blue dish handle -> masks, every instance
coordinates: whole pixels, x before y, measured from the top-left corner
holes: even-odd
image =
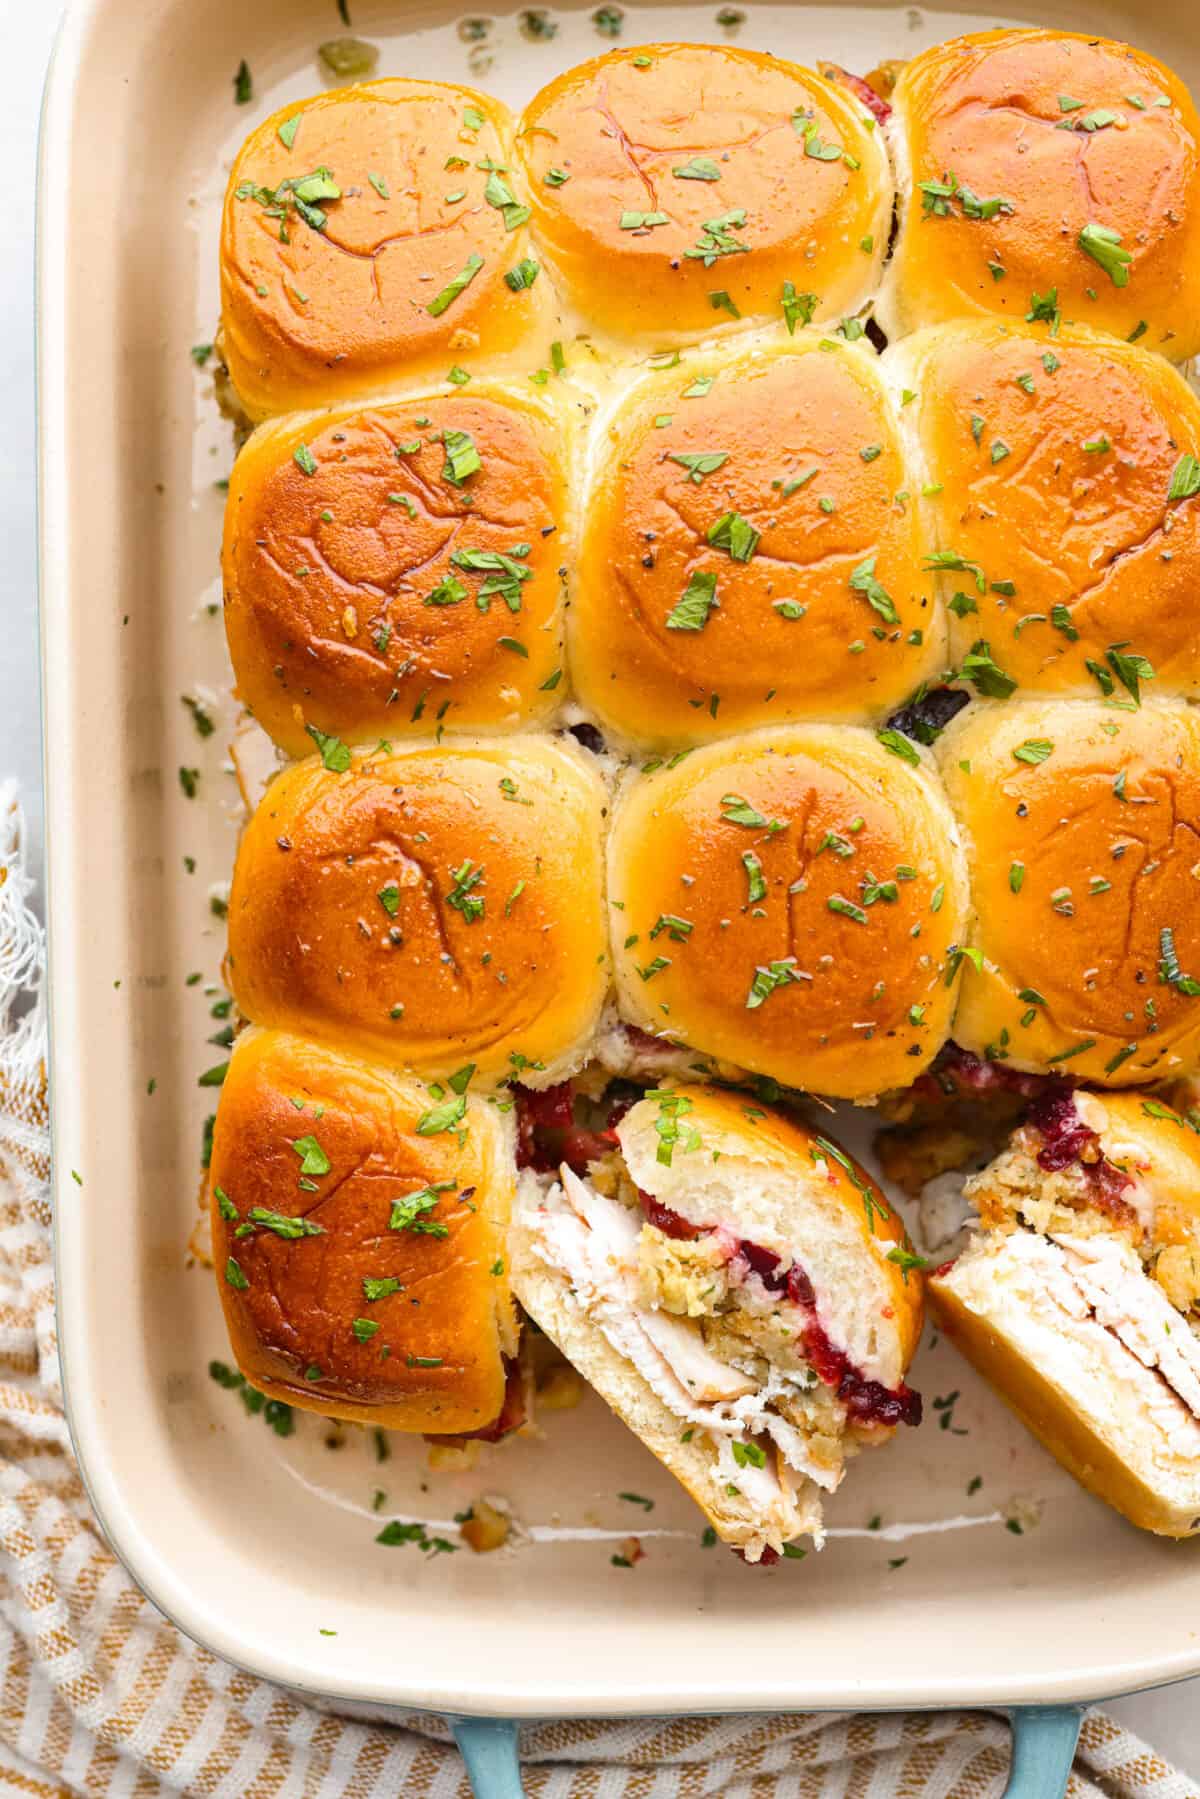
[[[1019,1707],[1010,1711],[1013,1740],[1012,1765],[1004,1799],[1063,1799],[1073,1763],[1084,1706],[1065,1705],[1057,1707]]]
[[[1012,1766],[1005,1799],[1063,1799],[1070,1773],[1084,1708],[1077,1706],[1015,1708],[1010,1714],[1013,1734]],[[476,1799],[524,1799],[519,1762],[518,1731],[516,1721],[458,1717],[449,1720]]]
[[[520,1773],[518,1726],[514,1720],[459,1717],[448,1719],[476,1799],[525,1799]]]

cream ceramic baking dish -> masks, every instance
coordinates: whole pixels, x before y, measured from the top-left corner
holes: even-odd
[[[206,1373],[226,1350],[213,1283],[182,1252],[194,1221],[208,1049],[225,930],[217,914],[240,815],[225,750],[232,721],[215,560],[232,441],[188,350],[214,333],[218,209],[232,150],[265,111],[319,87],[316,44],[345,31],[330,0],[82,0],[69,10],[50,77],[43,125],[39,248],[41,528],[59,1324],[74,1438],[97,1511],[115,1549],[160,1608],[211,1649],[284,1685],[361,1708],[430,1708],[456,1715],[480,1792],[518,1794],[513,1730],[471,1720],[810,1707],[1021,1707],[1013,1793],[1061,1793],[1081,1703],[1200,1672],[1200,1547],[1140,1536],[1063,1476],[946,1346],[926,1343],[914,1375],[933,1403],[928,1424],[861,1469],[833,1505],[827,1550],[764,1575],[701,1545],[699,1514],[596,1400],[550,1418],[544,1442],[515,1441],[473,1472],[429,1475],[422,1451],[398,1439],[386,1464],[366,1433],[331,1450],[316,1419],[281,1440]],[[473,80],[517,104],[560,68],[606,47],[589,5],[553,13],[553,36],[505,11],[475,36],[443,0],[351,0],[355,33],[381,46],[380,72]],[[750,4],[736,27],[705,3],[625,8],[622,41],[726,37],[808,61],[826,55],[860,69],[996,18],[933,7]],[[1038,0],[1008,18],[1129,36],[1200,85],[1200,21],[1184,0]],[[377,1546],[380,1517],[443,1522],[487,1491],[504,1494],[521,1526],[517,1546],[489,1556]],[[201,697],[220,727],[201,741],[183,696]],[[232,76],[243,58],[253,72],[255,101],[235,106]],[[612,1565],[616,1543],[634,1533],[646,1552],[635,1568]]]

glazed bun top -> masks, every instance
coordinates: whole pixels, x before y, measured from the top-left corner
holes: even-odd
[[[1157,60],[1120,42],[1037,29],[982,32],[942,43],[909,62],[895,85],[894,142],[908,173],[901,178],[902,221],[889,276],[885,322],[891,335],[963,314],[993,314],[1020,321],[1032,310],[1101,328],[1123,339],[1137,332],[1145,344],[1181,362],[1200,348],[1200,123],[1184,84]]]
[[[1162,357],[1091,332],[1065,329],[1052,339],[1039,326],[975,321],[930,328],[892,348],[884,361],[892,380],[918,395],[907,415],[920,434],[931,480],[937,544],[958,562],[943,577],[951,613],[952,659],[958,663],[980,637],[1019,688],[1096,695],[1113,687],[1112,646],[1123,646],[1148,660],[1156,676],[1154,693],[1200,690],[1200,633],[1195,629],[1194,604],[1200,570],[1200,399]]]
[[[516,1325],[504,1270],[503,1244],[512,1199],[512,1159],[503,1118],[492,1106],[466,1098],[454,1123],[441,1126],[428,1088],[293,1036],[250,1029],[237,1040],[221,1095],[211,1161],[212,1227],[218,1285],[238,1364],[259,1389],[306,1409],[410,1431],[472,1431],[489,1425],[501,1410],[505,1384],[503,1354],[516,1352]]]
[[[473,1069],[474,1090],[515,1073],[535,1088],[564,1077],[583,1061],[608,983],[601,879],[606,792],[586,754],[545,739],[515,737],[351,755],[337,740],[327,740],[320,757],[295,765],[273,781],[242,837],[229,902],[229,983],[242,1013],[259,1023],[302,1032],[433,1079]]]
[[[868,111],[845,91],[782,59],[726,46],[665,44],[612,51],[556,77],[528,104],[520,120],[516,147],[538,238],[571,300],[587,318],[619,336],[653,338],[709,332],[732,317],[780,319],[785,282],[822,318],[856,310],[876,284],[889,230],[893,193],[886,153]]]
[[[475,385],[463,393],[288,418],[259,427],[235,461],[227,503],[223,557],[226,629],[240,697],[278,744],[295,757],[312,752],[308,725],[355,743],[445,731],[511,728],[546,715],[558,701],[556,673],[561,667],[561,568],[571,555],[561,422],[548,401]]]
[[[728,1241],[745,1241],[786,1263],[800,1262],[815,1294],[815,1310],[853,1362],[889,1388],[899,1385],[915,1353],[923,1322],[923,1284],[902,1219],[873,1179],[830,1135],[812,1130],[788,1112],[747,1102],[747,1095],[685,1082],[650,1094],[632,1107],[615,1127],[626,1166],[637,1188],[697,1229],[718,1228]],[[663,1158],[665,1119],[671,1159]]]
[[[394,79],[333,90],[277,111],[250,134],[234,162],[226,196],[221,235],[222,351],[243,407],[252,418],[385,391],[410,378],[427,378],[478,354],[501,358],[535,337],[543,295],[537,284],[513,289],[504,276],[527,256],[526,208],[510,186],[511,117],[500,102],[458,85]]]
[[[971,860],[976,920],[972,939],[980,964],[967,966],[953,1034],[975,1054],[1000,1056],[1013,1068],[1060,1071],[1079,1080],[1126,1086],[1188,1073],[1200,1057],[1200,905],[1200,719],[1184,703],[1143,701],[1140,710],[1121,710],[1097,701],[1011,701],[1002,707],[982,706],[961,715],[939,739],[938,757]]]
[[[967,913],[966,874],[953,820],[920,752],[903,738],[904,757],[857,728],[811,725],[755,732],[692,752],[630,782],[617,807],[609,850],[609,893],[619,1002],[631,1023],[726,1063],[829,1096],[864,1100],[915,1079],[946,1039],[954,997],[957,944],[962,943]]]
[[[617,737],[652,747],[695,743],[744,728],[810,716],[859,720],[888,711],[945,663],[944,614],[933,601],[917,501],[912,497],[897,417],[871,351],[813,335],[736,355],[708,352],[639,382],[616,409],[597,448],[598,473],[588,497],[579,589],[571,612],[573,680],[578,696]]]

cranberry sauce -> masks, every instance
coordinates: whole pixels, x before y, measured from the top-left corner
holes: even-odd
[[[941,1050],[929,1070],[914,1083],[913,1091],[927,1096],[945,1098],[987,1098],[1007,1094],[1033,1099],[1054,1083],[1063,1084],[1060,1078],[1030,1073],[1011,1068],[1006,1063],[983,1059],[966,1050],[951,1040]]]
[[[574,1087],[567,1081],[537,1092],[519,1085],[513,1088],[517,1119],[517,1161],[520,1168],[530,1168],[539,1173],[554,1173],[564,1161],[576,1174],[584,1174],[589,1163],[599,1159],[617,1147],[615,1126],[640,1096],[638,1092],[617,1083],[606,1098],[605,1126],[598,1130],[576,1122]]]
[[[526,1422],[527,1410],[524,1374],[518,1357],[504,1356],[505,1388],[500,1410],[496,1418],[489,1424],[473,1431],[448,1435],[426,1434],[426,1440],[433,1444],[453,1446],[472,1441],[494,1444],[518,1430]]]
[[[832,1341],[817,1318],[815,1292],[805,1270],[795,1261],[788,1267],[771,1252],[747,1240],[739,1240],[732,1259],[760,1280],[769,1293],[786,1299],[809,1315],[800,1337],[803,1352],[821,1380],[837,1392],[852,1419],[861,1424],[920,1424],[922,1413],[922,1397],[903,1382],[894,1390],[864,1376]],[[704,1227],[696,1227],[640,1189],[638,1195],[649,1221],[671,1238],[693,1239],[706,1233]]]
[[[669,1238],[680,1240],[694,1240],[706,1233],[706,1227],[692,1225],[679,1214],[657,1200],[654,1196],[638,1188],[639,1200],[649,1222]]]
[[[1043,1141],[1037,1155],[1038,1165],[1048,1172],[1056,1172],[1076,1163],[1089,1181],[1092,1203],[1119,1219],[1129,1218],[1133,1211],[1121,1195],[1132,1185],[1132,1177],[1112,1163],[1100,1152],[1098,1134],[1084,1123],[1078,1114],[1072,1089],[1063,1080],[1056,1080],[1032,1101],[1026,1114],[1025,1123],[1038,1132]]]
[[[890,117],[893,110],[891,104],[875,91],[866,79],[837,65],[827,65],[831,70],[835,68],[838,81],[852,92],[875,118],[881,125]]]

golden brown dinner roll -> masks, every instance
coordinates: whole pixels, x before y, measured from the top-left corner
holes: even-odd
[[[664,44],[615,50],[556,77],[528,104],[519,122],[516,150],[540,244],[570,298],[585,316],[618,335],[665,339],[708,332],[731,319],[825,318],[855,311],[876,285],[892,216],[892,184],[885,148],[869,112],[849,93],[780,58],[725,45]]]
[[[308,724],[353,742],[427,733],[435,723],[447,730],[504,729],[547,715],[560,699],[562,568],[572,558],[561,425],[549,404],[492,387],[460,394],[287,418],[261,426],[236,458],[227,502],[223,559],[226,629],[240,697],[277,742],[295,757],[311,750]]]
[[[1002,707],[981,706],[959,716],[938,742],[938,757],[970,857],[976,921],[953,1034],[967,1050],[1029,1070],[1060,1070],[1076,1079],[1119,1085],[1160,1081],[1196,1067],[1200,1045],[1200,718],[1186,703],[1144,701],[1139,711],[1093,701],[1012,701]]]
[[[513,737],[352,755],[338,739],[325,739],[320,757],[293,766],[273,782],[242,837],[230,895],[228,980],[241,1011],[257,1023],[299,1031],[433,1078],[474,1063],[477,1087],[515,1073],[536,1088],[576,1069],[584,1057],[608,982],[601,878],[606,792],[586,753],[545,738]]]
[[[251,133],[234,162],[226,195],[221,234],[222,351],[242,406],[252,419],[385,391],[413,378],[443,377],[452,365],[502,357],[549,339],[546,283],[528,277],[527,210],[509,170],[512,122],[503,104],[464,86],[392,79],[329,91],[276,112]]]
[[[286,1033],[249,1029],[235,1044],[219,1103],[211,1161],[212,1231],[217,1279],[236,1362],[252,1385],[274,1398],[326,1415],[407,1431],[469,1433],[491,1426],[502,1410],[507,1359],[516,1354],[517,1325],[509,1292],[505,1240],[513,1189],[512,1153],[505,1116],[459,1087],[433,1092],[422,1084]]]
[[[697,750],[631,782],[618,804],[609,849],[609,888],[618,996],[623,1015],[635,1025],[740,1067],[831,1096],[865,1100],[889,1088],[907,1086],[931,1059],[948,1033],[958,955],[967,920],[967,874],[953,819],[921,752],[895,731],[884,734],[898,754],[857,727],[808,725],[760,731]]]
[[[873,1180],[832,1139],[736,1094],[691,1084],[651,1090],[614,1124],[614,1150],[579,1173],[565,1162],[554,1179],[521,1174],[512,1238],[513,1279],[523,1307],[703,1507],[717,1533],[751,1561],[776,1559],[786,1542],[806,1532],[822,1540],[821,1494],[837,1489],[854,1450],[888,1439],[897,1423],[919,1423],[922,1402],[904,1381],[921,1332],[923,1295],[920,1267],[898,1216]]]
[[[1200,123],[1184,84],[1157,60],[1120,42],[1038,28],[975,33],[934,46],[906,65],[893,92],[892,140],[900,168],[900,226],[883,298],[883,317],[891,336],[968,313],[1076,321],[1140,341],[1180,362],[1200,349]]]
[[[944,615],[924,566],[925,541],[902,450],[899,425],[870,351],[811,337],[734,356],[712,352],[640,381],[617,408],[595,453],[598,473],[588,497],[578,591],[571,613],[572,678],[579,697],[617,736],[653,746],[696,742],[745,727],[809,716],[861,720],[888,710],[945,663]]]
[[[964,1253],[934,1276],[930,1288],[942,1327],[1049,1449],[1082,1483],[1140,1527],[1178,1538],[1200,1530],[1200,1139],[1183,1117],[1153,1097],[1073,1091],[1061,1080],[1047,1085],[1000,1156],[965,1185],[980,1222]]]
[[[1200,576],[1200,399],[1161,357],[1086,330],[1064,331],[1053,342],[1028,325],[970,321],[923,330],[887,352],[891,381],[918,395],[907,416],[917,427],[932,483],[938,550],[949,565],[941,576],[950,608],[953,659],[960,664],[983,639],[996,666],[1019,687],[1095,695],[1121,689],[1110,651],[1135,653],[1154,669],[1155,692],[1200,692],[1200,633],[1195,626],[1194,599]]]

